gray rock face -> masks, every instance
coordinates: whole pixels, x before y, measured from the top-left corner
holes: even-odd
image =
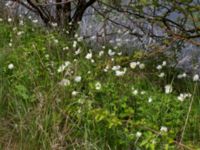
[[[184,47],[179,54],[178,61],[179,59],[178,64],[177,68],[178,67],[183,69],[187,72],[196,73],[200,74],[200,47],[198,47],[191,45],[187,45],[185,49]]]

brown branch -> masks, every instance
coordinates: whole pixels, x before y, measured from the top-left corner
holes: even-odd
[[[41,18],[47,26],[47,23],[48,25],[49,20],[39,8],[40,7],[36,7],[38,6],[34,4],[31,0],[27,0],[27,1],[30,5],[32,7],[37,11]]]
[[[37,13],[37,11],[25,3],[19,0],[12,0],[12,1],[17,3],[23,6],[29,10],[31,10],[33,12]]]

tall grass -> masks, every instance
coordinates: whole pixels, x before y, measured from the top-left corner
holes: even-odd
[[[4,22],[0,22],[0,70],[1,74],[0,83],[0,143],[1,149],[83,149],[87,150],[92,149],[156,149],[198,149],[200,139],[199,82],[192,81],[192,77],[188,76],[179,80],[176,76],[184,72],[170,67],[168,59],[163,56],[158,59],[143,59],[144,54],[140,52],[136,52],[129,56],[120,55],[122,48],[115,49],[115,55],[111,56],[114,50],[109,52],[110,47],[103,48],[100,52],[92,48],[83,41],[78,41],[76,38],[72,39],[67,39],[53,30],[50,31],[36,25],[26,24],[22,26],[16,24],[12,22],[8,23]],[[165,87],[167,84],[173,87],[172,91],[166,94]],[[189,93],[184,99],[177,98],[182,93]],[[131,67],[129,63],[136,63],[136,68]],[[162,66],[162,69],[157,69],[158,64]],[[166,61],[166,66],[162,63]],[[164,76],[159,75],[163,72]]]

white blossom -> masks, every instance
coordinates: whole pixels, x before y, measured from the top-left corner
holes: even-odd
[[[76,48],[77,46],[77,41],[73,41],[73,48]]]
[[[166,66],[167,62],[165,61],[163,61],[162,64],[162,66]]]
[[[139,68],[142,69],[146,68],[145,67],[145,64],[141,63],[140,65],[139,63]]]
[[[148,99],[149,104],[150,103],[152,102],[152,98],[150,96]]]
[[[184,78],[188,75],[185,73],[181,74],[180,74],[176,77],[179,79]]]
[[[70,80],[66,79],[62,79],[59,83],[59,85],[64,86],[69,86],[70,84]]]
[[[59,42],[58,39],[54,39],[54,43],[58,44],[57,43]]]
[[[91,59],[91,63],[95,63],[94,59]]]
[[[138,65],[140,65],[140,62],[138,61],[135,63]]]
[[[158,65],[156,68],[157,70],[161,70],[162,69],[162,65]]]
[[[114,71],[116,71],[120,69],[122,67],[118,65],[115,66],[113,66],[112,69]]]
[[[110,49],[108,51],[108,55],[110,56],[114,56],[115,54],[115,52]]]
[[[20,20],[19,23],[19,25],[23,26],[24,25],[24,21],[22,20]]]
[[[11,42],[8,44],[10,48],[11,46],[12,48],[12,43]]]
[[[71,63],[68,61],[67,61],[59,67],[57,71],[59,72],[57,73],[60,73],[64,71],[66,67],[68,67]]]
[[[68,50],[69,50],[69,47],[67,46],[65,47],[63,47],[63,51]]]
[[[14,65],[12,63],[8,65],[8,69],[12,70],[14,67]]]
[[[8,22],[12,22],[12,18],[8,18]]]
[[[136,134],[136,137],[139,138],[142,136],[142,133],[138,131]]]
[[[164,126],[161,126],[160,131],[163,132],[167,132],[168,130],[168,128]]]
[[[115,75],[118,76],[122,76],[126,73],[126,69],[125,67],[123,71],[117,70],[115,71]]]
[[[79,92],[75,91],[72,91],[72,96],[74,96],[78,95]]]
[[[91,59],[92,57],[92,53],[91,52],[89,53],[84,57],[87,59]]]
[[[96,39],[96,36],[93,36],[89,39],[94,40]]]
[[[136,89],[134,90],[133,90],[132,94],[135,95],[139,94],[138,93],[138,90]]]
[[[99,57],[101,57],[104,53],[104,51],[100,51],[99,53]]]
[[[158,77],[163,78],[165,75],[164,71],[163,73],[162,71],[158,76]]]
[[[186,98],[190,98],[191,96],[191,94],[189,93],[182,93],[176,98],[180,101],[183,102]]]
[[[75,82],[81,82],[81,78],[82,80],[81,76],[76,76],[74,79]]]
[[[39,20],[35,19],[31,21],[34,23],[38,23],[38,21]]]
[[[59,25],[55,22],[52,22],[51,25],[53,27],[57,27]]]
[[[77,55],[81,53],[81,49],[79,48],[76,52],[75,50],[75,55]]]
[[[101,88],[101,83],[99,82],[98,81],[95,85],[95,89],[98,90],[102,89]]]
[[[122,52],[118,52],[117,55],[120,56],[122,55]]]
[[[131,62],[130,64],[130,68],[133,69],[135,69],[137,67],[137,63],[135,62]]]
[[[105,72],[107,72],[109,68],[108,64],[103,70]]]
[[[169,84],[165,86],[165,93],[167,94],[171,93],[173,89],[171,85]]]
[[[81,36],[77,38],[77,41],[81,42],[83,39],[83,37]]]
[[[199,79],[199,75],[197,74],[196,73],[193,77],[193,81],[198,81]]]
[[[25,32],[21,31],[18,31],[20,32],[17,32],[18,37],[19,36],[23,34]]]

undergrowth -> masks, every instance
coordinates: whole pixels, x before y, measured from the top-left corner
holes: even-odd
[[[25,24],[20,26],[13,23],[0,22],[0,71],[1,75],[0,82],[0,149],[79,149],[83,150],[96,149],[100,150],[111,149],[149,149],[153,150],[164,149],[198,149],[200,146],[200,132],[199,85],[198,81],[193,81],[189,75],[183,75],[183,71],[173,68],[170,64],[169,60],[163,56],[150,59],[143,59],[143,55],[149,55],[140,51],[136,51],[129,56],[121,54],[122,48],[115,49],[109,46],[103,46],[97,49],[91,47],[82,40],[79,36],[73,39],[69,39],[59,34],[54,30],[50,31],[36,25]]]

